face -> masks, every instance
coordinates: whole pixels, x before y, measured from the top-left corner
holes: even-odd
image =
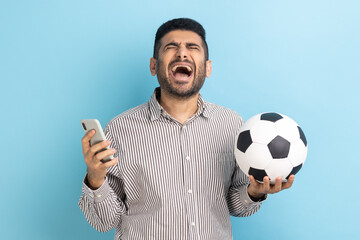
[[[162,90],[175,97],[184,99],[198,94],[205,80],[205,77],[209,77],[211,73],[211,60],[205,60],[205,50],[200,36],[192,31],[176,30],[168,33],[161,39],[161,45],[159,50],[158,59],[151,58],[150,63],[150,69],[153,76],[157,75],[160,86]]]

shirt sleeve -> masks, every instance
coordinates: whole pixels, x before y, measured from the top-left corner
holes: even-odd
[[[227,195],[227,201],[229,210],[231,215],[239,217],[244,217],[249,216],[253,214],[258,211],[263,201],[263,200],[255,202],[251,199],[247,191],[248,186],[250,182],[248,178],[241,170],[237,164],[236,165],[232,178],[232,182]],[[266,194],[264,199],[266,199]]]
[[[127,210],[123,200],[125,197],[122,178],[120,178],[119,169],[117,164],[108,169],[105,181],[101,187],[95,190],[90,189],[86,184],[86,176],[83,182],[82,190],[82,194],[79,201],[79,206],[88,222],[97,230],[101,232],[106,232],[118,226],[121,222],[121,216],[125,214]],[[115,143],[111,137],[107,128],[105,130],[106,138],[111,141],[111,148],[116,148],[118,154],[119,150],[117,148]]]
[[[266,194],[265,197],[259,201],[255,202],[251,199],[247,191],[247,189],[250,183],[248,176],[243,173],[238,164],[235,164],[230,187],[227,196],[227,202],[230,214],[234,216],[240,217],[244,217],[249,216],[253,214],[258,211],[262,203],[266,198]],[[237,116],[238,118],[237,122],[238,124],[234,130],[235,133],[242,126],[244,122],[240,116]],[[234,155],[234,161],[236,161]]]

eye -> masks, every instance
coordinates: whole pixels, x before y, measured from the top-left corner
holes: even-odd
[[[199,50],[199,47],[195,45],[191,45],[190,47],[189,45],[189,48],[195,50]]]
[[[173,45],[168,45],[170,46],[166,46],[165,49],[165,50],[174,49],[177,47]]]

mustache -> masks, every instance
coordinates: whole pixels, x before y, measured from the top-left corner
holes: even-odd
[[[195,64],[189,60],[187,59],[182,60],[182,61],[180,59],[176,59],[174,60],[169,63],[169,67],[175,63],[181,62],[186,62],[192,64],[195,68]]]

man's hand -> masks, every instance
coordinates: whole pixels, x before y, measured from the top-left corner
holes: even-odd
[[[248,187],[248,195],[252,197],[258,199],[262,198],[265,194],[271,194],[279,192],[285,189],[287,189],[291,187],[294,181],[295,176],[291,175],[288,180],[288,181],[283,183],[281,177],[277,177],[276,180],[275,184],[270,184],[270,180],[268,176],[263,177],[263,183],[258,183],[252,175],[249,176],[250,181],[250,185]]]
[[[103,160],[102,159],[115,153],[117,151],[114,149],[108,149],[101,152],[97,152],[110,145],[110,141],[104,141],[94,145],[90,147],[90,140],[95,134],[95,130],[90,130],[82,139],[82,148],[85,162],[87,166],[87,182],[90,188],[94,190],[100,187],[104,182],[107,171],[107,167],[108,168],[114,165],[118,162],[118,158],[115,158],[110,161],[104,163],[100,161]]]

